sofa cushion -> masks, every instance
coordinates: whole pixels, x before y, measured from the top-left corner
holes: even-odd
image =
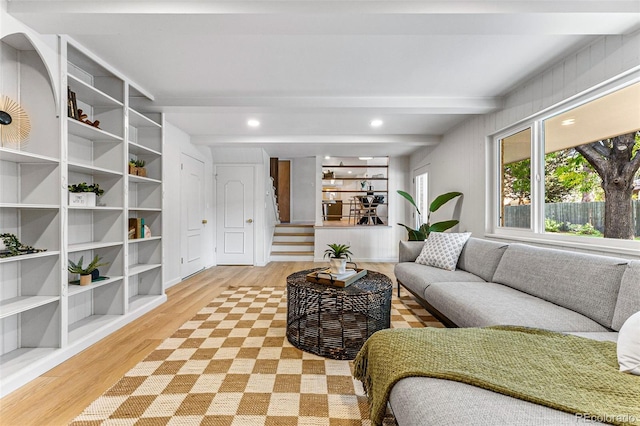
[[[484,282],[450,282],[446,283],[433,283],[425,289],[425,300],[432,306],[460,327],[482,327],[496,325],[512,325],[546,329],[559,332],[583,331],[594,332],[603,332],[609,330],[596,322],[572,310],[560,306],[501,284]]]
[[[622,277],[629,261],[624,259],[530,246],[519,244],[511,244],[506,250],[497,268],[492,281],[506,285],[580,313],[607,327],[611,327],[616,303]]]
[[[433,267],[418,264],[411,262],[403,262],[395,265],[394,272],[397,280],[410,290],[420,296],[424,296],[424,290],[430,285],[435,282],[464,281],[484,282],[481,278],[468,272],[459,270],[453,271],[448,271]]]
[[[418,426],[431,425],[446,426],[469,425],[495,426],[508,425],[552,425],[603,424],[592,420],[587,421],[574,415],[530,402],[504,395],[464,383],[434,378],[418,377],[408,377],[397,382],[391,390],[389,401],[398,424],[402,426]]]
[[[400,240],[399,245],[399,263],[406,262],[414,262],[420,253],[424,245],[424,241],[406,241]]]
[[[626,372],[640,376],[640,310],[627,319],[621,328],[619,334],[617,349],[617,356],[620,367],[620,371]]]
[[[617,342],[618,336],[618,332],[569,332],[567,334],[599,341],[608,341]]]
[[[611,327],[615,330],[620,330],[623,324],[631,315],[640,310],[640,261],[631,261],[624,273],[622,280]]]
[[[479,276],[486,281],[492,281],[496,269],[508,245],[509,244],[475,238],[470,238],[465,245],[460,255],[458,262],[458,268]]]
[[[415,262],[421,264],[435,267],[451,271],[455,270],[460,254],[465,244],[471,235],[471,233],[451,233],[431,232]]]

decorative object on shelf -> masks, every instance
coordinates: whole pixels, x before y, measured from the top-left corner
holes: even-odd
[[[77,104],[76,95],[76,93],[72,91],[68,85],[68,117],[78,120],[79,120]]]
[[[437,197],[431,202],[427,216],[427,221],[421,225],[419,229],[413,229],[406,225],[399,223],[397,224],[404,227],[408,232],[409,241],[424,241],[428,237],[430,232],[443,232],[451,228],[460,222],[457,220],[449,220],[430,224],[430,214],[438,210],[443,205],[455,198],[463,194],[460,192],[448,192]],[[422,215],[411,195],[404,191],[398,190],[398,194],[408,200],[414,207],[419,215]]]
[[[368,184],[367,180],[366,179],[364,180],[360,181],[361,190],[365,190]],[[365,177],[366,178],[366,174]]]
[[[323,257],[329,257],[330,269],[331,273],[336,274],[344,274],[346,270],[346,266],[347,260],[351,260],[350,254],[353,254],[349,251],[350,246],[342,244],[328,244],[329,249],[326,249]]]
[[[323,172],[323,179],[334,179],[335,175],[335,173],[333,171],[329,170],[327,172]]]
[[[96,206],[96,197],[101,196],[104,192],[97,183],[88,185],[85,181],[79,184],[68,185],[69,195],[69,206],[80,207],[92,207]]]
[[[78,120],[93,127],[100,129],[99,124],[100,126],[100,121],[98,120],[92,121],[88,120],[88,116],[84,113],[82,109],[78,109],[77,112],[78,116],[77,117]]]
[[[67,270],[71,273],[80,275],[79,285],[87,285],[91,283],[93,279],[93,275],[94,271],[98,271],[96,274],[99,277],[98,267],[107,265],[110,263],[99,263],[101,259],[97,254],[93,259],[90,264],[83,268],[83,257],[82,255],[76,264],[71,260],[68,261],[69,265]]]
[[[31,246],[25,245],[20,242],[16,235],[9,233],[2,233],[0,236],[1,243],[0,248],[0,258],[9,257],[27,254],[42,252],[46,251],[46,249],[37,249]]]
[[[128,237],[130,239],[135,239],[148,238],[151,236],[149,231],[147,235],[147,231],[149,228],[145,223],[144,218],[129,218]]]
[[[30,120],[25,110],[16,102],[6,96],[0,96],[0,140],[1,146],[21,146],[26,145],[27,139],[31,129]]]

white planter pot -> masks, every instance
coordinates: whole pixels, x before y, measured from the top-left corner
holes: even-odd
[[[346,264],[347,260],[343,258],[331,258],[329,262],[330,264],[330,272],[336,274],[340,274],[345,273],[346,269]]]
[[[76,193],[69,192],[69,207],[92,207],[96,206],[96,194],[92,192],[88,192]]]

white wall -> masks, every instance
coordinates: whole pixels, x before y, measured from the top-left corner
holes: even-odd
[[[459,230],[473,232],[474,236],[484,236],[487,204],[485,194],[487,169],[485,159],[487,151],[487,136],[588,89],[627,70],[640,65],[640,30],[630,35],[602,37],[590,45],[567,57],[526,81],[507,95],[504,100],[504,108],[495,113],[472,118],[443,136],[442,141],[438,146],[425,148],[410,157],[410,171],[429,164],[430,179],[429,183],[430,197],[452,190],[464,192]],[[433,215],[436,220],[449,219],[453,213],[453,204],[444,207]]]
[[[290,221],[293,223],[299,223],[303,222],[312,223],[315,221],[315,201],[317,196],[316,191],[316,174],[319,173],[316,169],[316,161],[315,157],[308,157],[304,158],[299,158],[291,159],[291,216]]]
[[[164,272],[165,289],[182,281],[180,260],[181,256],[181,205],[180,201],[181,181],[181,154],[186,154],[204,163],[205,218],[208,222],[204,229],[203,238],[203,256],[205,268],[215,265],[214,243],[213,188],[212,161],[211,152],[207,149],[193,145],[189,135],[177,127],[165,121],[164,126],[164,136],[165,142],[163,155],[164,169],[163,183],[165,200],[163,215]]]

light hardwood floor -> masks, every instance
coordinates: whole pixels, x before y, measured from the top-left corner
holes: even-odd
[[[35,426],[66,425],[78,415],[91,403],[118,381],[125,373],[142,360],[156,347],[223,290],[231,286],[286,286],[285,277],[296,271],[325,265],[309,262],[273,262],[264,267],[234,266],[218,266],[204,271],[178,284],[167,290],[168,301],[156,309],[126,326],[0,400],[0,426]],[[358,266],[386,274],[394,280],[392,263],[359,263]]]

